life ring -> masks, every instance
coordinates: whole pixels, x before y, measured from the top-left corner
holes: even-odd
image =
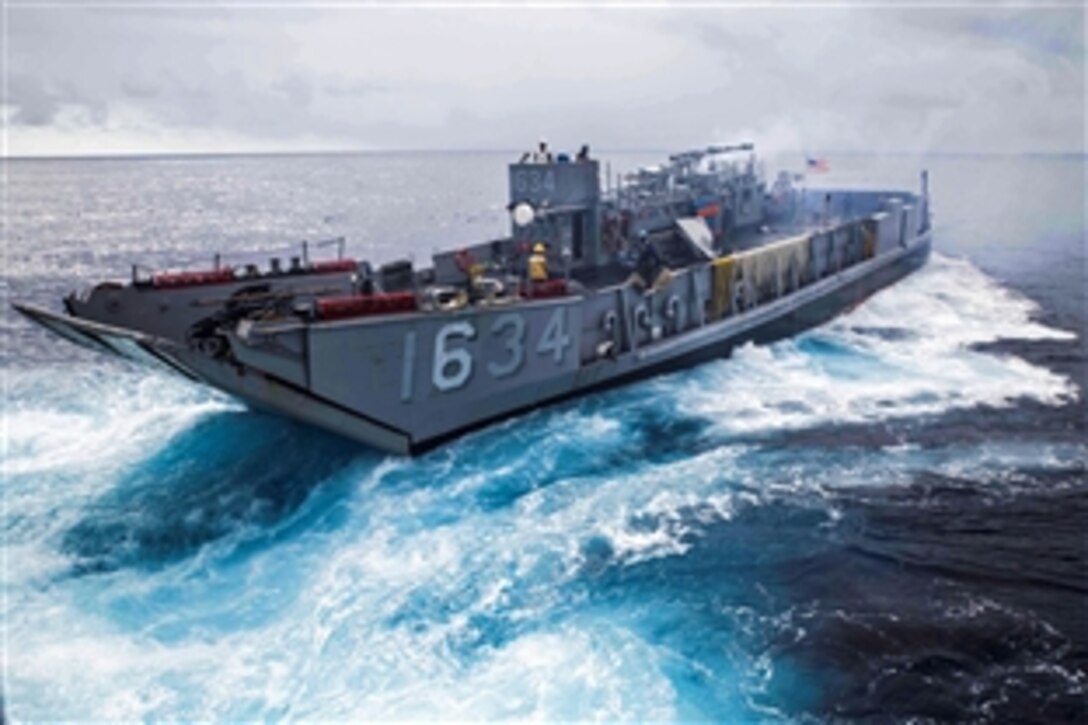
[[[734,313],[743,313],[752,306],[749,305],[747,283],[743,278],[739,278],[733,286],[733,296],[732,305]]]
[[[734,314],[742,312],[747,308],[745,296],[746,295],[745,282],[740,264],[735,264],[733,267],[732,277],[730,281],[731,298],[730,301],[730,312]]]
[[[615,336],[618,331],[617,316],[615,310],[610,309],[603,314],[601,320],[601,329],[605,332]]]
[[[639,304],[634,311],[634,319],[636,327],[644,329],[649,332],[652,328],[652,325],[649,312],[645,304]]]
[[[668,298],[665,307],[665,316],[672,324],[674,334],[679,333],[682,327],[682,308],[680,300],[677,295],[673,295]]]

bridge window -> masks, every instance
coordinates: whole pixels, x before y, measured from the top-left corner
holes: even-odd
[[[572,251],[573,259],[578,260],[583,259],[584,249],[584,229],[586,216],[584,212],[577,212],[572,215]]]

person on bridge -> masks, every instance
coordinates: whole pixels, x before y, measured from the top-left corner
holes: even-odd
[[[537,150],[532,154],[531,161],[535,163],[549,164],[553,162],[554,158],[552,152],[549,150],[547,140],[542,137],[539,142]]]
[[[546,248],[543,243],[538,243],[533,246],[532,254],[528,260],[528,274],[530,282],[535,283],[543,282],[549,279],[547,264]]]

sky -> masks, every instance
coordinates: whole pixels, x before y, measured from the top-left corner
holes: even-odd
[[[175,2],[119,0],[106,5],[5,0],[2,109],[6,156],[40,155],[400,149],[521,149],[546,136],[554,146],[575,147],[586,141],[601,149],[669,149],[736,140],[754,140],[765,149],[807,151],[1081,153],[1085,151],[1085,11],[1082,4],[1019,6],[907,3],[778,6],[510,7],[363,6],[349,2]]]

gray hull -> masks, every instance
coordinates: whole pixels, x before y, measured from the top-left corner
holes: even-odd
[[[737,320],[731,325],[722,324],[718,329],[708,330],[706,337],[693,339],[669,348],[643,350],[644,364],[601,382],[584,386],[548,401],[550,405],[590,393],[630,384],[651,377],[690,368],[711,361],[729,357],[735,348],[749,342],[762,345],[791,337],[825,323],[860,304],[877,292],[895,283],[925,265],[931,250],[931,234],[927,233],[916,239],[909,249],[893,258],[873,261],[882,262],[858,274],[844,275],[836,284],[782,306],[774,316],[761,315],[750,320]],[[496,422],[500,417],[415,446],[411,452],[423,452],[476,428]],[[506,417],[533,410],[537,404],[509,412]]]
[[[627,309],[651,309],[660,293],[641,294],[624,288],[583,298],[578,297],[480,313],[433,315],[424,320],[369,321],[364,327],[352,322],[265,331],[234,340],[242,364],[217,360],[170,339],[18,304],[17,309],[35,321],[76,343],[184,375],[241,398],[254,407],[296,418],[382,449],[403,454],[419,453],[472,430],[541,406],[729,355],[733,348],[750,341],[763,345],[825,322],[923,265],[931,251],[928,231],[891,251],[861,262],[746,311],[713,322],[691,319],[686,330],[655,339],[652,323],[643,335],[634,324],[615,336],[629,350],[586,362],[573,353],[588,336],[584,320],[601,298],[633,296]],[[517,368],[505,342],[520,325],[526,338]],[[445,332],[458,343],[437,351],[432,342]],[[307,355],[284,355],[282,347],[293,338]],[[461,376],[458,361],[471,360],[473,369]],[[499,331],[492,339],[482,339],[484,330]],[[438,367],[444,354],[452,358],[443,370]]]
[[[922,194],[887,190],[795,189],[783,173],[769,190],[757,173],[751,144],[675,154],[666,165],[641,170],[613,192],[601,189],[599,164],[593,160],[521,162],[509,166],[512,235],[434,255],[431,267],[415,270],[411,261],[390,262],[374,272],[367,263],[346,259],[310,263],[306,252],[286,269],[273,257],[265,273],[250,264],[242,272],[216,263],[210,270],[158,274],[127,284],[106,283],[65,301],[67,315],[16,304],[27,317],[73,342],[178,373],[234,395],[256,407],[276,411],[392,452],[411,454],[519,412],[726,355],[745,342],[767,343],[822,323],[923,264],[931,250],[927,179],[922,173]]]

